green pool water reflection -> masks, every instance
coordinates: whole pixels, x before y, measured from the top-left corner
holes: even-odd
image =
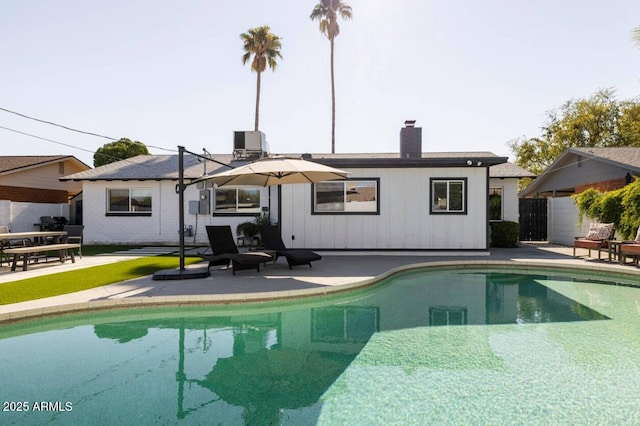
[[[0,326],[0,399],[6,404],[0,418],[2,424],[365,424],[632,424],[640,422],[640,327],[640,289],[588,278],[544,273],[417,271],[400,275],[370,288],[319,298],[264,304],[124,310],[43,319]],[[21,402],[30,411],[16,411],[18,405],[6,402]]]

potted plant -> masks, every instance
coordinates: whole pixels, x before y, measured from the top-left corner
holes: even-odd
[[[244,243],[241,245],[246,245],[250,241],[255,244],[256,237],[259,231],[259,225],[254,221],[246,221],[248,222],[243,222],[237,225],[236,229],[236,233],[239,239],[242,238]]]

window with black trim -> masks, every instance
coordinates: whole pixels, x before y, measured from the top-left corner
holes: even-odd
[[[313,185],[313,214],[379,214],[380,209],[379,196],[379,178],[367,178],[365,179],[353,179],[337,181],[327,181],[318,183]]]
[[[467,178],[430,178],[431,196],[430,213],[435,214],[467,214],[467,196],[466,192]]]
[[[257,214],[261,212],[261,206],[260,201],[261,189],[235,188],[216,188],[214,200],[214,213],[233,214]]]
[[[503,221],[503,188],[501,187],[489,188],[489,221]]]
[[[151,189],[147,188],[120,188],[116,189],[107,189],[107,214],[136,214],[147,215],[151,214],[152,208],[152,202]]]

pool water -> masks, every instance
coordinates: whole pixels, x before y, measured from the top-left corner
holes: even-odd
[[[556,272],[521,274],[510,271],[441,271],[405,273],[365,289],[318,298],[264,304],[133,309],[63,316],[0,326],[1,424],[252,424],[351,424],[640,424],[640,289],[629,286],[637,283],[616,279],[621,284]]]

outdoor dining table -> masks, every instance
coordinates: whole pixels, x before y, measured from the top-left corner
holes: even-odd
[[[54,239],[54,243],[58,241],[60,237],[67,235],[67,231],[31,231],[27,232],[18,232],[0,233],[0,242],[14,240],[20,240],[31,239],[32,243],[31,246],[40,246],[44,245],[49,237]],[[4,261],[4,248],[2,244],[0,244],[0,266]]]
[[[28,232],[20,232],[0,233],[0,241],[14,240],[27,239],[33,239],[34,244],[41,244],[48,237],[58,237],[58,238],[67,234],[67,231],[32,231]]]

